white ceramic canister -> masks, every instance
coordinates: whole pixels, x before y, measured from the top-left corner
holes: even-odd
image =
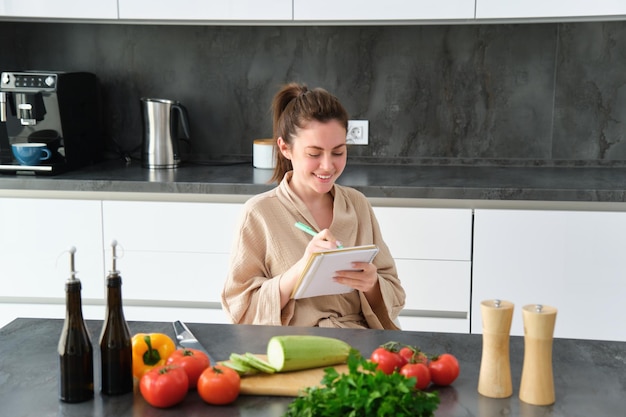
[[[253,142],[253,165],[255,168],[268,169],[273,169],[275,166],[275,157],[274,153],[275,145],[275,139],[255,139]]]

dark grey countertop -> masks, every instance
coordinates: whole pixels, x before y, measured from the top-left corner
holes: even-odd
[[[492,166],[448,165],[441,166],[425,165],[368,165],[349,162],[346,169],[338,182],[358,189],[370,198],[431,199],[443,199],[497,201],[609,202],[626,202],[626,167],[519,167],[515,166],[499,167]],[[254,195],[271,188],[267,181],[271,175],[271,170],[253,168],[249,162],[229,165],[193,164],[184,164],[175,169],[150,170],[142,168],[140,162],[108,161],[96,165],[50,177],[24,174],[16,175],[0,175],[0,190],[68,191],[121,192],[144,193]]]
[[[478,335],[371,330],[306,328],[188,323],[190,329],[216,360],[225,360],[231,352],[264,352],[270,337],[279,334],[314,334],[340,338],[348,342],[367,356],[379,345],[390,340],[416,345],[426,352],[435,353],[447,351],[456,355],[462,368],[459,378],[449,387],[439,389],[441,404],[436,413],[436,417],[493,417],[497,416],[546,417],[608,417],[623,416],[626,409],[626,342],[616,342],[564,339],[555,339],[553,345],[553,368],[556,403],[549,406],[533,406],[519,400],[519,388],[523,363],[524,337],[510,337],[510,350],[513,396],[503,399],[491,399],[478,394],[477,387],[482,348],[482,336]],[[110,398],[99,393],[99,352],[97,341],[102,325],[102,321],[87,321],[94,349],[94,372],[96,391],[94,400],[78,404],[65,404],[58,400],[58,358],[56,349],[63,324],[63,320],[41,319],[17,319],[0,330],[0,416],[23,417],[27,416],[48,417],[102,417],[106,416],[127,417],[194,416],[243,416],[274,417],[281,416],[292,399],[286,397],[240,396],[233,405],[217,407],[205,404],[195,392],[190,392],[182,403],[170,409],[163,410],[150,407],[138,392]],[[172,323],[142,322],[129,322],[131,332],[164,332],[174,337]]]

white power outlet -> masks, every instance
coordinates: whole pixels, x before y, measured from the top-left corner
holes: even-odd
[[[347,136],[346,140],[348,144],[355,145],[367,145],[368,143],[369,125],[368,120],[348,120],[348,127]]]

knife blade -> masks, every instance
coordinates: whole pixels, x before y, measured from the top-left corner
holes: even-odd
[[[203,352],[207,355],[212,366],[216,364],[216,363],[211,355],[197,339],[185,324],[181,321],[175,321],[173,325],[177,340],[178,340],[178,344],[184,348],[189,348],[196,349]]]

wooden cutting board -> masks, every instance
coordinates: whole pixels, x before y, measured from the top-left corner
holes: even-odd
[[[296,397],[302,390],[308,387],[319,386],[324,374],[325,367],[297,371],[271,374],[260,374],[249,376],[242,376],[241,383],[240,393],[244,395],[286,396]],[[348,366],[344,364],[332,366],[340,373],[348,373]],[[264,359],[266,355],[256,355]]]

